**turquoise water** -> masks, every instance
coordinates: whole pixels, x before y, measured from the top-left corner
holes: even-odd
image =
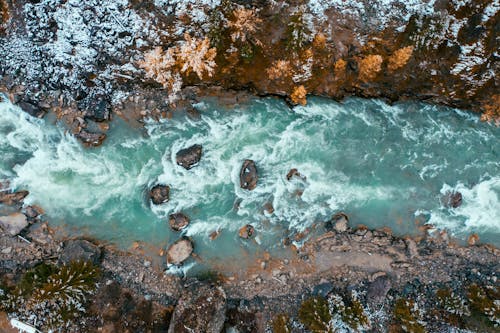
[[[472,232],[478,233],[482,241],[500,246],[500,128],[480,122],[477,116],[461,111],[418,103],[407,103],[390,106],[379,100],[350,99],[338,104],[328,99],[311,98],[307,106],[290,109],[279,99],[265,98],[232,108],[223,107],[212,101],[200,102],[201,120],[193,120],[179,113],[174,119],[147,123],[144,130],[133,129],[118,120],[114,122],[108,139],[103,146],[95,149],[85,149],[60,126],[49,121],[31,118],[7,102],[0,103],[0,178],[11,178],[15,187],[29,189],[27,202],[44,207],[51,224],[67,226],[70,233],[88,234],[128,248],[135,240],[166,247],[181,235],[168,229],[168,214],[181,210],[192,218],[186,234],[194,239],[196,252],[202,259],[218,262],[265,250],[278,251],[284,237],[326,220],[340,209],[348,214],[353,225],[362,224],[372,227],[389,226],[398,234],[416,234],[418,224],[429,223],[448,230],[456,237],[464,239]],[[199,165],[189,171],[175,164],[175,152],[196,143],[202,144],[204,153]],[[260,176],[257,188],[250,192],[239,188],[239,171],[245,158],[256,161]],[[146,190],[158,182],[171,186],[171,200],[164,205],[151,207],[146,197]],[[440,197],[452,188],[463,193],[463,205],[455,210],[442,207]],[[238,229],[249,222],[256,227],[256,239],[248,241],[238,239]],[[286,173],[295,167],[308,179],[287,181]],[[271,215],[262,209],[266,203],[272,203],[274,211]],[[207,235],[216,230],[222,232],[213,242]]]

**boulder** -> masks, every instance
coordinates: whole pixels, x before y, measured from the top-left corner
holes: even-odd
[[[348,217],[345,213],[341,212],[339,212],[332,216],[332,217],[327,223],[326,221],[325,228],[328,230],[334,230],[340,233],[345,232],[348,230],[348,225],[349,221]]]
[[[43,214],[44,212],[42,208],[38,206],[31,206],[31,205],[24,208],[24,214],[30,219],[35,219],[39,216]]]
[[[94,94],[83,99],[78,105],[79,108],[85,111],[85,117],[94,121],[99,122],[110,120],[111,110],[111,105],[108,99],[105,95],[99,94]]]
[[[70,240],[64,243],[64,247],[60,256],[59,259],[60,262],[67,264],[72,261],[82,260],[85,261],[89,261],[95,264],[99,264],[101,257],[101,249],[96,245],[86,240],[80,240]]]
[[[25,112],[34,117],[41,118],[46,114],[45,111],[44,111],[34,104],[29,102],[23,101],[22,101],[18,103],[18,106]]]
[[[462,203],[462,194],[459,192],[452,191],[454,192],[447,192],[441,199],[442,203],[445,207],[458,208]]]
[[[177,152],[176,157],[176,163],[181,166],[188,170],[197,165],[201,158],[202,152],[202,146],[197,144],[196,144],[192,146],[181,150]]]
[[[257,185],[258,177],[257,169],[255,164],[254,161],[250,160],[245,160],[242,166],[240,173],[240,187],[243,189],[251,190],[255,189],[256,185]]]
[[[183,237],[175,242],[168,248],[167,253],[167,263],[169,264],[180,265],[190,257],[193,251],[193,244],[191,240],[187,237]]]
[[[304,176],[300,173],[298,171],[296,168],[293,168],[287,173],[286,178],[289,182],[292,178],[296,177],[304,181],[306,180],[306,177]]]
[[[218,333],[222,332],[226,318],[226,295],[222,288],[203,286],[195,289],[186,291],[179,300],[176,306],[170,322],[168,333],[190,333],[195,332],[214,333]]]
[[[239,229],[239,237],[244,239],[248,239],[251,238],[255,231],[253,226],[249,224],[247,224]]]
[[[182,213],[174,213],[169,216],[169,223],[171,228],[175,231],[179,231],[187,227],[189,223],[190,222],[189,217]]]
[[[390,279],[387,275],[383,275],[376,278],[369,286],[367,292],[367,302],[371,305],[379,305],[383,303],[389,290],[391,289],[391,283]]]
[[[100,146],[106,138],[106,134],[102,133],[97,133],[88,131],[84,129],[80,130],[75,136],[85,144],[95,147]]]
[[[2,204],[9,205],[13,205],[22,204],[22,203],[24,199],[29,193],[29,192],[25,190],[15,192],[1,191],[0,192],[0,203]]]
[[[7,216],[0,216],[0,227],[6,232],[12,236],[18,235],[22,230],[28,226],[28,222],[27,218],[24,214],[20,213],[14,213]]]
[[[170,187],[166,185],[157,184],[150,191],[150,197],[153,203],[153,204],[158,205],[169,201],[169,197]]]

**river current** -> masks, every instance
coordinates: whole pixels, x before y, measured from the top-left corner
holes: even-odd
[[[31,192],[24,202],[43,206],[50,224],[64,226],[69,234],[94,236],[127,249],[135,240],[159,247],[166,247],[181,236],[169,228],[167,215],[180,210],[192,219],[184,234],[193,238],[196,252],[201,258],[218,262],[260,251],[279,251],[283,238],[313,226],[319,226],[339,210],[347,213],[353,226],[360,224],[373,228],[388,226],[398,235],[415,234],[425,223],[449,230],[450,234],[462,240],[472,233],[478,233],[481,241],[500,246],[500,128],[481,122],[478,116],[464,111],[418,103],[402,103],[391,106],[379,100],[349,99],[341,103],[319,98],[311,98],[306,106],[291,109],[279,99],[265,98],[232,107],[222,106],[212,99],[196,105],[202,116],[197,121],[179,113],[172,119],[147,122],[144,129],[133,129],[121,120],[112,121],[108,140],[99,148],[85,148],[60,125],[48,119],[34,119],[7,101],[0,103],[0,178],[10,178],[15,188],[27,189]],[[239,188],[239,172],[244,159],[254,160],[260,173],[256,190],[249,191]],[[189,171],[175,163],[176,151],[200,143],[204,152],[199,164]],[[169,184],[171,200],[163,205],[152,206],[146,197],[147,189],[157,183]],[[461,191],[464,203],[458,208],[446,208],[440,199],[448,191]],[[238,228],[251,223],[256,231],[254,240],[243,240],[238,237]],[[306,179],[285,179],[290,168],[296,168]],[[219,238],[210,241],[209,234],[220,230]],[[270,213],[263,208],[271,203],[275,211]]]

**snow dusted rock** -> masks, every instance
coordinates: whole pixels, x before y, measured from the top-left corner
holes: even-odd
[[[24,214],[20,213],[15,213],[8,216],[0,216],[0,227],[6,232],[12,236],[18,235],[22,230],[28,226],[27,218]]]
[[[219,287],[217,288],[205,286],[201,286],[192,290],[188,290],[179,300],[173,314],[168,331],[168,333],[189,333],[193,332],[216,333],[222,332],[226,316],[226,295],[223,289]]]

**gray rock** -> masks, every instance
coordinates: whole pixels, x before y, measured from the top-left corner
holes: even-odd
[[[312,294],[320,296],[325,297],[334,289],[334,284],[330,282],[326,282],[315,286],[313,289]]]
[[[79,139],[85,144],[96,147],[96,146],[100,146],[106,138],[106,134],[102,133],[97,133],[88,131],[83,129],[78,133],[75,136]]]
[[[387,275],[383,275],[376,278],[369,286],[367,292],[367,300],[370,305],[379,305],[383,303],[389,290],[391,289],[391,283],[390,279]]]
[[[168,248],[167,253],[167,263],[169,264],[180,265],[190,257],[193,251],[193,243],[189,238],[183,237],[175,242]]]
[[[22,230],[28,226],[27,218],[24,214],[20,213],[14,213],[7,216],[0,216],[0,226],[4,231],[8,233],[12,236],[18,235]]]
[[[18,102],[18,106],[25,112],[34,117],[41,118],[46,114],[41,108],[32,103],[24,101]]]
[[[453,191],[454,192],[447,192],[441,199],[442,203],[445,207],[458,208],[462,203],[463,198],[462,197],[462,193]]]
[[[169,224],[171,228],[175,231],[180,231],[188,226],[190,222],[189,217],[182,213],[174,213],[169,216]]]
[[[185,149],[183,149],[177,152],[176,157],[176,163],[181,166],[188,170],[197,165],[201,158],[202,152],[202,146],[197,144],[194,145]]]
[[[204,286],[187,292],[180,298],[175,309],[169,326],[168,333],[189,333],[193,332],[216,333],[222,332],[226,318],[226,294],[222,288],[212,288]]]
[[[333,229],[338,232],[341,233],[346,232],[348,229],[349,220],[348,216],[344,213],[343,212],[339,212],[332,216],[332,218],[325,224],[325,228],[328,230],[332,230]]]
[[[101,249],[96,245],[88,241],[84,240],[70,240],[66,242],[62,252],[59,259],[61,262],[66,264],[72,261],[82,260],[91,262],[94,264],[99,264],[101,257]]]
[[[153,187],[150,192],[150,197],[153,203],[153,204],[158,205],[169,201],[169,197],[170,187],[166,185],[164,185],[158,184]]]
[[[240,187],[243,189],[251,190],[255,189],[257,184],[258,178],[258,174],[256,166],[254,161],[250,160],[245,160],[242,166],[240,173]]]
[[[247,224],[239,229],[239,237],[244,239],[248,239],[252,237],[255,232],[255,230],[253,226],[249,224]]]

